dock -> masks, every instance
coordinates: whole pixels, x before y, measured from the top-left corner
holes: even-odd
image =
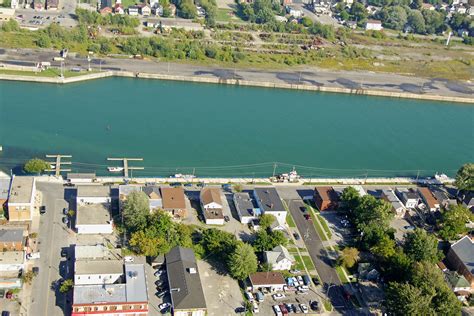
[[[61,172],[70,172],[71,170],[70,168],[66,169],[62,168],[62,165],[71,165],[71,161],[62,161],[63,158],[72,158],[72,156],[70,155],[59,155],[55,154],[57,155],[46,155],[46,158],[55,158],[55,162],[50,162],[50,164],[55,167],[50,169],[44,170],[50,172],[55,172],[55,176],[58,177],[61,175]]]
[[[129,161],[143,161],[143,158],[107,158],[108,161],[122,161],[123,167],[123,174],[124,178],[129,178],[129,169],[130,171],[137,170],[144,170],[144,167],[135,167],[129,166]]]

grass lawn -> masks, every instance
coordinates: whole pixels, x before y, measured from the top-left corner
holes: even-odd
[[[308,270],[315,270],[315,267],[310,256],[302,256],[302,259],[305,265]]]
[[[288,222],[289,227],[294,228],[296,227],[296,225],[290,213],[291,212],[288,212],[286,218],[287,224]]]
[[[323,228],[330,239],[332,238],[332,234],[327,222],[320,214],[316,214],[316,215],[320,221],[321,225],[322,223]]]
[[[216,21],[221,21],[226,22],[231,21],[232,18],[231,13],[234,11],[230,9],[218,8],[217,11],[216,17]]]
[[[341,280],[342,283],[348,283],[350,282],[346,277],[343,271],[344,268],[340,266],[338,266],[335,268],[340,280]]]
[[[303,259],[298,255],[296,254],[294,254],[295,260],[296,260],[296,264],[294,268],[297,270],[304,271]]]
[[[287,250],[291,253],[298,253],[298,249],[294,247],[287,247]]]
[[[328,241],[328,240],[325,235],[322,227],[318,222],[315,214],[313,210],[311,209],[309,212],[310,215],[312,219],[313,225],[315,228],[322,241]]]
[[[329,300],[323,300],[324,309],[329,312],[332,311],[333,308],[332,305]]]
[[[38,77],[58,77],[60,74],[60,70],[58,69],[49,68],[49,69],[39,72],[30,71],[14,70],[4,69],[0,69],[0,74],[15,75],[31,76]],[[67,77],[73,77],[87,74],[92,72],[80,72],[64,71],[64,76]]]

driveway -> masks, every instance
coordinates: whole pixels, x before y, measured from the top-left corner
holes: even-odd
[[[198,260],[197,262],[202,284],[209,315],[230,316],[235,314],[235,309],[238,307],[243,305],[243,298],[237,281],[231,278],[229,275],[220,273],[215,268],[216,264],[211,265],[207,262],[203,260]]]
[[[339,279],[330,259],[328,258],[327,253],[320,238],[315,229],[312,222],[305,219],[301,210],[305,205],[301,199],[294,199],[292,200],[286,200],[286,202],[297,227],[303,237],[305,244],[318,272],[319,275],[324,283],[331,285],[327,294],[332,304],[336,310],[345,314],[350,313],[353,309],[352,304],[344,299],[343,292],[343,287]]]

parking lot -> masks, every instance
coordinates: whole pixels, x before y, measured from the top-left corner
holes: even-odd
[[[285,297],[277,299],[273,298],[273,294],[270,293],[264,294],[264,301],[257,304],[259,309],[258,314],[265,315],[276,315],[273,306],[278,305],[285,305],[285,309],[290,313],[321,313],[321,302],[319,296],[312,290],[307,291],[309,292],[303,293],[296,293],[296,291],[286,291],[282,293]],[[310,306],[313,301],[318,302],[312,304],[317,304],[318,308],[313,310],[312,310]],[[283,308],[279,306],[280,310]]]

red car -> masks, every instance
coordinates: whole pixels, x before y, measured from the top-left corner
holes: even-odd
[[[283,315],[288,315],[288,310],[284,304],[280,304],[279,306],[281,311]]]
[[[310,215],[308,214],[304,214],[304,218],[309,221],[313,220],[312,219]]]
[[[12,299],[13,297],[13,293],[9,291],[9,292],[6,293],[6,298],[8,299]]]

